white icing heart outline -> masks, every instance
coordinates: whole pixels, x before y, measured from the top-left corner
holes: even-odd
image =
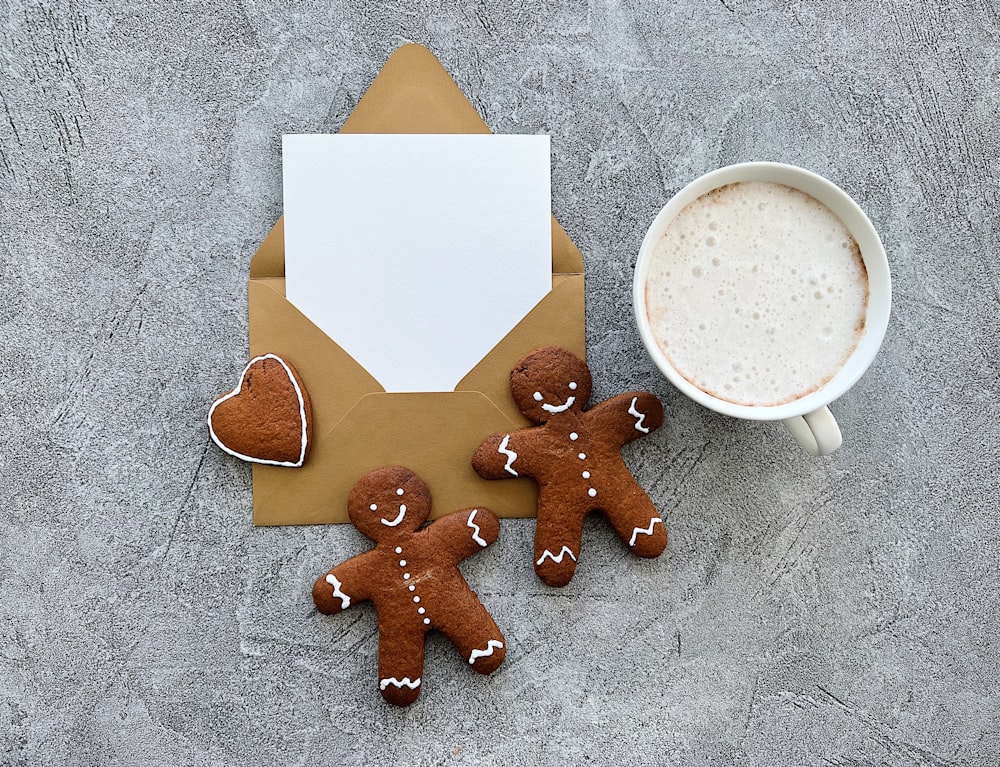
[[[304,398],[298,383],[285,361],[276,355],[268,353],[251,359],[241,374],[239,382],[234,390],[213,402],[208,414],[208,426],[211,438],[222,450],[229,454],[246,461],[263,464],[287,467],[301,467],[304,463],[307,446],[307,428]],[[212,419],[215,410],[222,403],[238,395],[242,389],[246,374],[255,363],[267,359],[272,359],[277,361],[285,371],[298,399],[301,428],[301,449],[298,461],[278,461],[258,458],[241,454],[224,445],[213,430]]]

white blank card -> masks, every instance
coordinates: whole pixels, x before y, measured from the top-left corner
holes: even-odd
[[[387,391],[449,391],[551,288],[550,164],[548,136],[484,135],[337,134],[283,136],[283,166],[286,298],[370,372]]]

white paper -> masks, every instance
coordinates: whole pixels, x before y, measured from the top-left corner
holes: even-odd
[[[511,135],[408,135],[337,134],[283,136],[283,165],[286,293],[289,300],[374,376],[387,391],[450,391],[551,288],[550,168],[548,136]]]

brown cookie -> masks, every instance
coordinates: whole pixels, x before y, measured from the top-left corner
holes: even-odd
[[[626,467],[621,455],[622,446],[659,428],[663,422],[663,407],[655,396],[646,392],[631,392],[613,397],[584,410],[591,394],[592,380],[587,363],[561,347],[547,347],[534,351],[518,362],[511,374],[511,392],[520,410],[538,426],[490,437],[477,449],[471,464],[482,477],[489,479],[532,477],[539,486],[534,552],[535,573],[549,586],[564,586],[572,579],[580,554],[583,520],[591,510],[601,511],[622,541],[638,556],[650,558],[660,555],[667,545],[667,533],[656,508]]]
[[[494,542],[499,534],[499,520],[486,508],[471,508],[449,514],[419,530],[431,511],[431,498],[428,487],[414,472],[402,467],[387,467],[369,473],[356,483],[348,498],[348,513],[353,524],[367,537],[376,543],[375,547],[338,565],[316,581],[311,591],[318,610],[328,616],[368,599],[376,608],[379,633],[378,679],[382,696],[390,703],[403,707],[416,700],[423,682],[424,636],[431,630],[443,631],[474,670],[485,675],[497,669],[505,657],[505,639],[458,569],[458,563]]]
[[[312,434],[312,420],[310,400],[305,386],[292,366],[277,355],[266,354],[252,359],[244,369],[237,387],[214,401],[208,413],[208,427],[212,440],[226,452],[245,461],[288,467],[303,466],[310,450]]]

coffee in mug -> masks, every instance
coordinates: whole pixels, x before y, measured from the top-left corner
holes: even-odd
[[[801,167],[771,162],[750,162],[719,168],[692,181],[670,199],[653,220],[640,247],[633,283],[633,305],[638,332],[653,362],[679,391],[697,402],[720,413],[742,419],[783,422],[802,447],[815,456],[831,453],[841,445],[842,433],[828,405],[850,389],[874,360],[886,331],[891,308],[891,280],[884,246],[870,220],[852,198],[830,181]]]
[[[696,387],[718,399],[754,407],[781,405],[805,397],[831,380],[851,356],[864,333],[869,293],[866,269],[856,240],[840,218],[817,198],[782,183],[744,180],[713,189],[686,205],[652,246],[645,282],[645,307],[654,340],[677,372]]]

